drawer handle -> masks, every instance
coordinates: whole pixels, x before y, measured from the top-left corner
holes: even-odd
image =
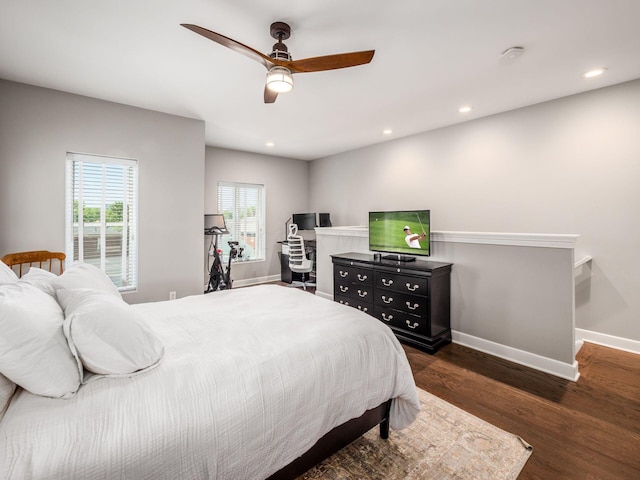
[[[412,292],[416,291],[419,287],[417,284],[412,286],[411,285],[410,283],[406,283],[406,289]]]
[[[419,306],[418,302],[412,305],[407,301],[406,303],[407,307],[411,310],[416,310]]]
[[[406,320],[406,323],[409,328],[413,329],[418,328],[416,327],[420,325],[419,324],[418,322],[414,322],[412,325],[409,320]]]
[[[342,278],[343,278],[347,277],[349,273],[348,271],[341,271],[340,269],[339,274]]]
[[[357,308],[362,311],[365,312],[369,311],[368,310],[368,308],[367,307],[363,307],[359,305]]]
[[[362,281],[364,281],[369,277],[366,275],[359,274],[357,275],[359,280]]]
[[[383,320],[387,321],[388,322],[392,320],[393,319],[393,315],[387,315],[387,314],[383,312],[382,314]]]
[[[362,292],[364,291],[358,290],[358,295],[362,298],[366,297],[368,294],[368,292],[366,291]]]
[[[387,300],[387,297],[383,295],[382,297],[382,301],[387,304],[389,304],[393,302],[393,297],[389,297]]]
[[[340,301],[339,303],[343,304],[347,306],[349,306],[349,302],[341,300]]]
[[[349,289],[349,287],[348,286],[344,286],[340,285],[339,287],[341,291],[341,292],[346,293]]]
[[[384,286],[388,287],[392,285],[394,283],[393,280],[388,280],[384,278],[381,279],[381,280]]]

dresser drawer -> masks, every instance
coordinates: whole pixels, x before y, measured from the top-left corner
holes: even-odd
[[[375,288],[386,289],[423,296],[427,296],[428,292],[428,278],[410,277],[406,275],[375,271]]]
[[[336,280],[335,289],[335,295],[339,295],[356,299],[370,303],[373,303],[373,286],[361,285],[350,283],[346,284],[340,283]]]
[[[352,266],[338,265],[334,265],[334,279],[342,284],[350,283],[373,286],[373,271],[366,269]]]
[[[384,323],[396,328],[422,335],[428,335],[428,323],[426,319],[397,310],[378,305],[374,305],[374,316]]]
[[[374,304],[382,307],[391,308],[415,315],[426,317],[428,314],[428,298],[409,295],[391,290],[377,289],[375,291]]]
[[[338,294],[334,294],[334,300],[339,303],[355,308],[371,315],[373,315],[373,303],[364,301],[363,300]]]

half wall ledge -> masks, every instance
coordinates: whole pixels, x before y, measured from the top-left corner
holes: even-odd
[[[431,231],[431,240],[435,242],[468,243],[480,244],[505,245],[535,247],[562,248],[575,248],[576,242],[580,235],[574,234],[547,234],[525,233],[505,233],[483,232],[441,231]]]

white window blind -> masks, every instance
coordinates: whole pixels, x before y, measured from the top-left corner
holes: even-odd
[[[66,250],[67,258],[95,265],[109,276],[120,291],[129,291],[137,289],[137,225],[138,169],[137,161],[86,154],[67,153],[66,190]]]
[[[221,245],[224,255],[228,254],[229,249],[228,240],[238,241],[240,247],[244,248],[243,258],[237,260],[265,260],[265,210],[264,185],[227,182],[218,182],[218,212],[224,215],[227,228],[231,234],[223,237]]]

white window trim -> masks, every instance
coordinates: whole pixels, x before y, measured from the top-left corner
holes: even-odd
[[[130,285],[117,287],[122,294],[138,292],[138,260],[139,256],[138,243],[138,161],[134,159],[120,158],[102,155],[67,152],[66,159],[65,242],[65,250],[68,261],[74,262],[74,219],[73,170],[74,162],[83,162],[95,164],[102,164],[104,173],[107,164],[123,165],[132,168],[132,200],[133,206],[132,211],[133,219],[131,223],[134,232],[127,231],[130,222],[123,221],[123,238],[129,239],[131,234],[130,249],[132,253],[129,258],[130,268],[126,267],[127,259],[122,256],[122,269],[131,271]],[[106,223],[106,211],[103,207],[101,211],[100,231],[101,253],[106,251],[106,237],[105,233]],[[78,241],[79,258],[84,258],[83,242]],[[84,204],[82,190],[77,198],[79,206]],[[101,262],[101,269],[105,271],[104,253]],[[127,209],[123,209],[123,217],[128,214]],[[106,203],[103,196],[102,204]],[[82,224],[77,228],[82,229]]]
[[[258,249],[261,255],[257,258],[253,258],[246,260],[237,260],[241,263],[252,263],[265,262],[267,254],[266,241],[266,188],[264,184],[260,184],[243,182],[219,181],[217,187],[216,197],[218,210],[218,213],[224,214],[224,209],[219,200],[220,190],[220,186],[236,188],[254,188],[259,187],[261,191],[260,203],[261,205],[261,216],[256,234],[256,241],[262,247]],[[226,251],[227,242],[227,237],[222,237],[222,246],[224,246]],[[229,224],[226,218],[227,228],[229,228]]]

